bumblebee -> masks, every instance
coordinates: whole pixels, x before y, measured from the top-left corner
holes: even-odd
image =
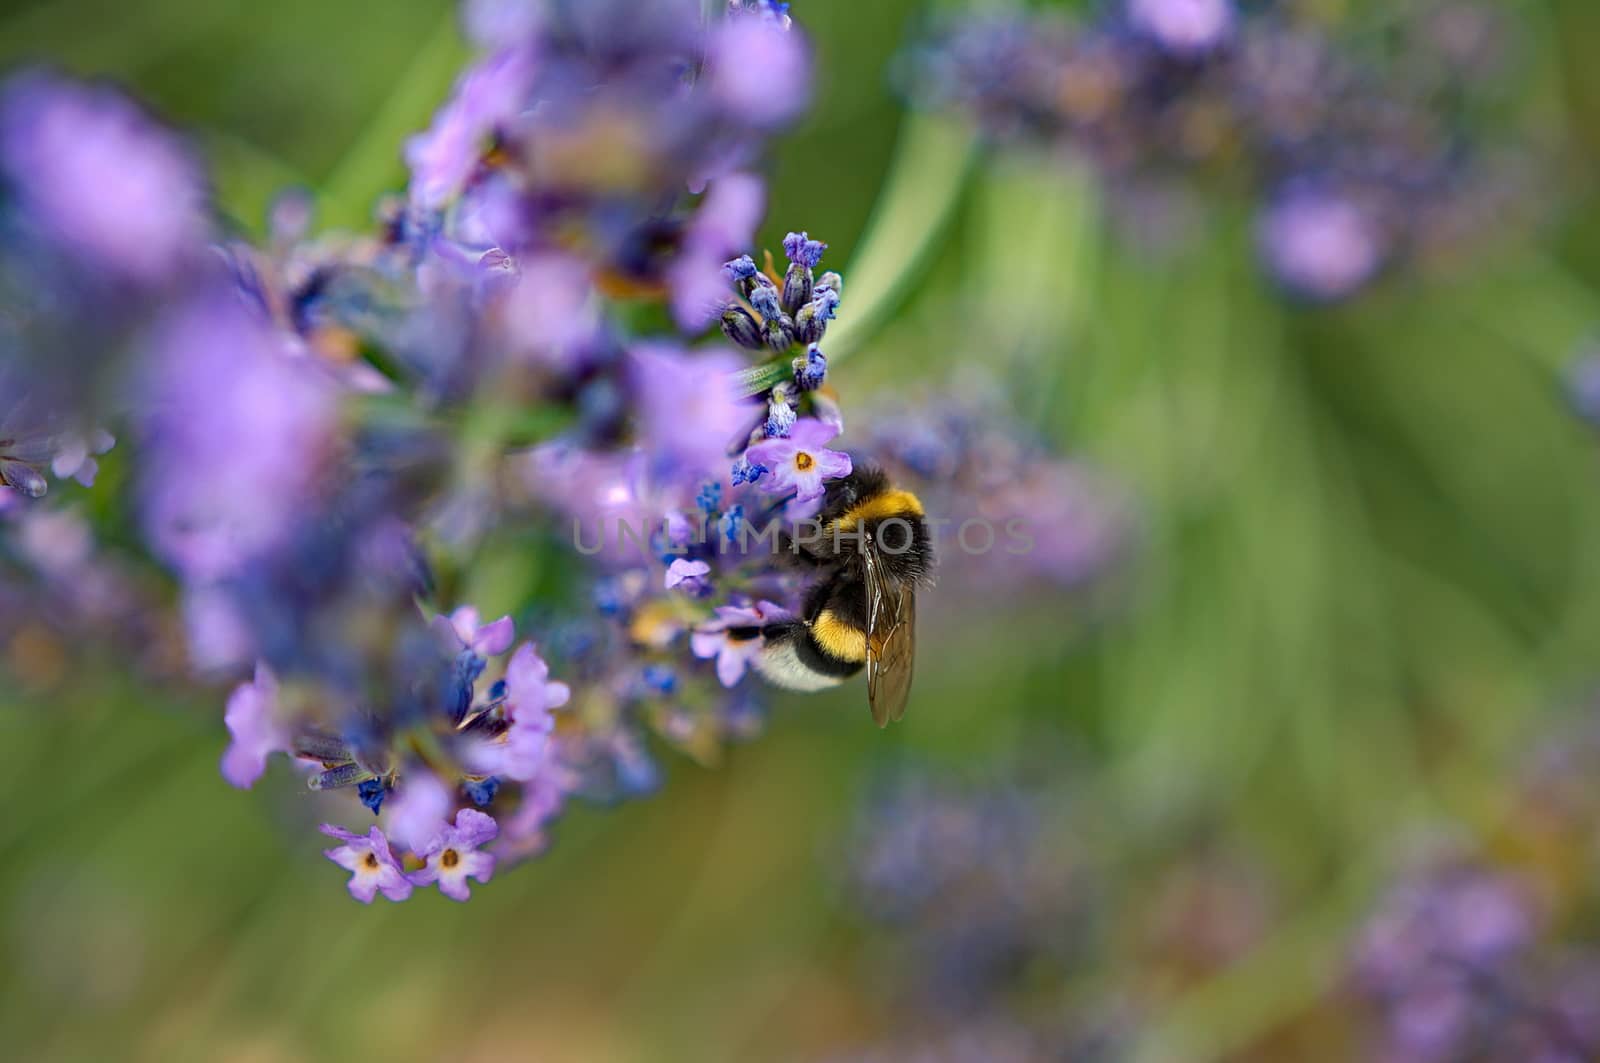
[[[834,686],[866,669],[870,711],[880,728],[904,715],[913,675],[916,590],[930,581],[934,562],[932,543],[921,502],[913,493],[893,486],[881,470],[864,467],[829,485],[818,519],[819,535],[804,539],[790,539],[784,544],[795,563],[817,571],[819,578],[808,591],[799,617],[743,634],[765,639],[755,669],[773,685],[808,693]]]

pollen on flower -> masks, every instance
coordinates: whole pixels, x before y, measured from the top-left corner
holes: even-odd
[[[809,471],[815,464],[815,459],[808,453],[804,451],[798,451],[795,457],[795,465],[798,470],[802,472]]]

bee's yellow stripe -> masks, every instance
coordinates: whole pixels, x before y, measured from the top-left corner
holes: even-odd
[[[924,508],[915,494],[902,489],[893,489],[873,496],[860,502],[845,512],[837,522],[839,529],[846,532],[854,530],[859,523],[895,517],[924,516]]]
[[[867,637],[865,631],[846,622],[831,610],[823,610],[810,625],[810,632],[817,644],[830,656],[846,662],[860,662],[865,660],[867,655]]]

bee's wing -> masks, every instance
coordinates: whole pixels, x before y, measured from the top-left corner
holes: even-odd
[[[882,728],[891,720],[900,720],[904,714],[914,671],[915,629],[915,600],[913,586],[889,578],[870,543],[860,552],[865,564],[867,601],[867,673],[869,702],[875,723]]]

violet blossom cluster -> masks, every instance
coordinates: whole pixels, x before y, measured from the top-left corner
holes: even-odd
[[[1579,1063],[1600,1053],[1600,955],[1552,946],[1548,939],[1556,915],[1527,879],[1488,860],[1457,857],[1432,862],[1392,885],[1359,935],[1353,960],[1356,986],[1373,1013],[1373,1057],[1396,1063],[1537,1060],[1552,1063]]]
[[[975,783],[947,769],[899,770],[865,791],[839,853],[829,853],[830,866],[842,868],[840,900],[862,936],[863,982],[896,989],[882,1004],[899,1034],[823,1058],[841,1061],[1095,1059],[1144,1059],[1150,1044],[1140,1036],[1160,1029],[1169,1004],[1269,944],[1282,926],[1283,886],[1245,852],[1220,840],[1184,841],[1142,851],[1071,783],[1015,781],[1041,769],[1056,781],[1073,775],[1077,764],[1037,741],[1024,759],[1029,770],[1006,769],[1007,784]],[[1427,840],[1397,873],[1376,884],[1372,905],[1337,933],[1330,982],[1320,997],[1273,1017],[1239,1044],[1242,1058],[1276,1058],[1283,1044],[1325,1044],[1329,1030],[1343,1031],[1333,1054],[1390,1063],[1580,1063],[1600,1054],[1600,953],[1587,938],[1600,902],[1592,882],[1600,808],[1591,780],[1600,755],[1600,731],[1590,723],[1541,745],[1511,781],[1506,822],[1479,846],[1454,837]]]
[[[823,337],[842,300],[839,275],[817,272],[826,245],[799,232],[786,239],[787,269],[759,271],[748,254],[764,210],[764,145],[805,110],[811,85],[808,46],[781,3],[737,3],[707,21],[697,0],[494,0],[467,5],[467,28],[479,52],[430,126],[403,146],[411,181],[370,234],[315,234],[311,201],[290,193],[274,207],[263,245],[229,239],[212,220],[203,172],[181,139],[113,90],[30,71],[0,85],[0,560],[7,646],[29,621],[65,631],[93,616],[114,627],[136,612],[181,633],[187,666],[206,682],[238,681],[227,699],[223,778],[249,788],[281,757],[316,791],[346,795],[347,822],[322,827],[357,900],[398,899],[429,885],[458,900],[505,862],[538,853],[569,798],[631,796],[654,787],[650,733],[708,759],[726,738],[750,735],[757,719],[746,650],[724,634],[735,616],[784,615],[799,585],[770,554],[723,560],[717,546],[744,508],[817,507],[826,481],[849,473],[838,404],[824,397]],[[518,639],[515,619],[482,617],[458,591],[480,549],[499,532],[541,528],[589,574],[532,616],[542,640]],[[111,502],[126,502],[145,550],[137,594],[99,569],[95,535],[53,481],[94,482],[97,460],[115,441],[120,468]],[[664,529],[641,558],[582,559],[555,534],[564,515],[622,501]],[[763,336],[713,330],[740,316]],[[677,329],[639,325],[654,304]]]
[[[998,143],[1032,142],[1065,148],[1100,171],[1117,214],[1182,218],[1190,183],[1241,189],[1255,200],[1255,231],[1260,258],[1273,278],[1294,296],[1314,301],[1338,301],[1362,290],[1389,265],[1424,260],[1527,215],[1527,168],[1480,130],[1493,124],[1474,120],[1500,104],[1492,89],[1509,56],[1507,17],[1473,0],[1420,0],[1382,9],[1382,25],[1341,25],[1275,4],[1245,4],[1230,0],[1116,0],[1080,23],[1053,13],[973,15],[950,20],[907,58],[908,94],[926,107],[963,113]]]
[[[1225,968],[1260,943],[1272,923],[1273,897],[1263,877],[1242,856],[1203,846],[1162,859],[1158,890],[1134,890],[1104,851],[1103,827],[1077,787],[1062,782],[1066,759],[1047,742],[1036,747],[1029,767],[1049,772],[1049,778],[1003,784],[979,782],[928,767],[894,773],[867,790],[843,843],[841,899],[866,936],[864,981],[897,988],[890,1001],[895,1036],[825,1057],[837,1061],[1134,1059],[1142,1032],[1172,992]],[[1115,968],[1117,951],[1132,942],[1140,961],[1134,970]]]

